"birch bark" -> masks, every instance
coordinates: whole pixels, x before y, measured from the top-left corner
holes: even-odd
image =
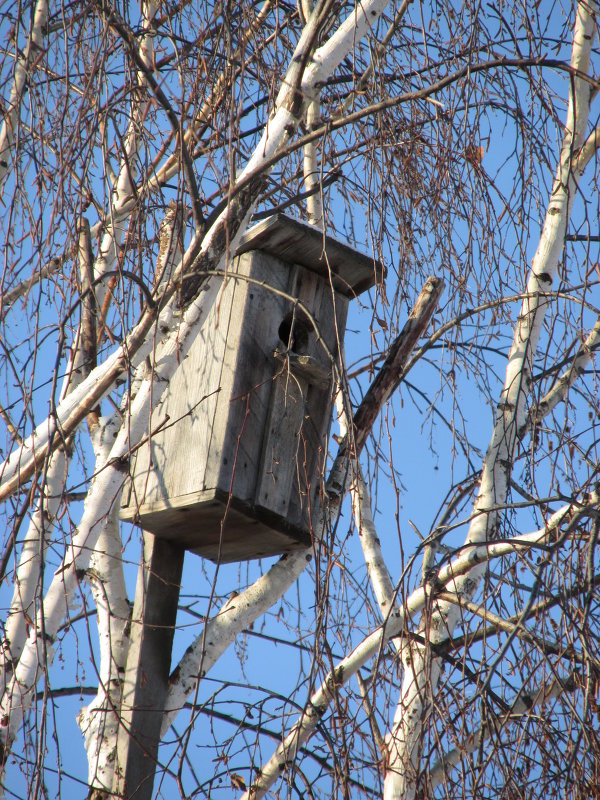
[[[3,182],[11,166],[11,159],[14,153],[15,138],[18,132],[18,121],[28,78],[31,71],[35,69],[35,60],[43,48],[44,30],[48,15],[48,5],[47,0],[38,0],[34,8],[32,27],[25,47],[22,53],[17,54],[14,78],[7,107],[3,112],[4,121],[0,130],[0,186]]]
[[[518,435],[525,422],[525,406],[531,383],[531,374],[547,304],[545,293],[550,289],[564,244],[567,225],[573,204],[579,175],[575,168],[577,153],[584,143],[591,102],[591,85],[583,76],[589,75],[591,49],[595,34],[595,4],[580,3],[577,8],[571,62],[575,73],[571,78],[567,116],[558,167],[540,239],[527,284],[527,295],[523,302],[516,326],[490,445],[484,461],[479,491],[465,543],[466,547],[496,538],[500,512],[488,510],[505,503]],[[403,658],[404,674],[399,700],[392,727],[387,739],[389,758],[384,794],[385,800],[411,800],[415,797],[419,760],[419,745],[429,700],[439,681],[440,663],[426,649],[413,644],[407,644]],[[459,620],[459,609],[455,603],[437,603],[429,629],[422,632],[432,642],[438,644],[450,636]],[[482,563],[453,581],[452,591],[462,598],[473,598],[485,569]]]
[[[81,710],[78,720],[85,742],[88,766],[88,783],[90,790],[110,791],[113,779],[122,685],[129,643],[130,606],[127,597],[123,568],[119,518],[119,503],[113,503],[101,524],[101,530],[85,576],[91,587],[96,607],[100,650],[100,663],[98,673],[98,692],[93,701]],[[109,442],[116,431],[116,425],[114,419],[111,424],[105,425],[102,432],[109,435],[94,437],[96,446],[96,456],[99,463],[106,463],[109,447],[105,442]]]

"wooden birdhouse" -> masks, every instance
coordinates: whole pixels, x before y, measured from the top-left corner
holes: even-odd
[[[186,359],[180,364],[152,417],[150,437],[135,453],[129,490],[125,494],[121,517],[139,523],[145,530],[174,541],[202,556],[221,562],[239,561],[273,555],[309,545],[320,501],[334,391],[333,364],[343,340],[349,300],[373,285],[382,270],[372,259],[296,220],[277,215],[264,220],[248,231],[231,263],[219,295]]]

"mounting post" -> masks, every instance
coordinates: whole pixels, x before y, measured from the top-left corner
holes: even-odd
[[[144,531],[143,555],[139,571],[132,619],[131,642],[124,681],[121,723],[117,740],[117,764],[113,790],[115,795],[130,800],[151,800],[158,755],[161,727],[170,671],[172,647],[185,551],[182,547]]]

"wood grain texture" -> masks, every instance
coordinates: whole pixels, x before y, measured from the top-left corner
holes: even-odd
[[[143,558],[139,570],[135,604],[132,617],[131,643],[126,668],[120,726],[117,741],[117,763],[115,773],[115,795],[133,800],[151,800],[158,753],[158,745],[170,670],[171,653],[176,620],[181,578],[185,551],[179,546],[145,533]]]
[[[307,544],[320,499],[323,465],[333,402],[333,366],[342,345],[349,299],[332,289],[330,269],[307,269],[296,262],[317,258],[315,230],[300,241],[289,234],[305,228],[271,221],[265,228],[270,250],[281,248],[287,258],[296,247],[295,264],[264,250],[247,251],[233,261],[220,293],[186,359],[181,363],[153,414],[149,441],[137,451],[132,468],[132,489],[122,511],[122,518],[137,521],[147,530],[206,557],[228,561],[275,555]],[[355,253],[362,280],[375,275],[372,260]],[[323,257],[323,239],[320,234],[318,259]],[[308,318],[298,302],[311,313]],[[333,251],[346,254],[346,247]]]
[[[292,264],[299,264],[333,282],[335,290],[351,298],[383,281],[384,269],[381,263],[332,237],[323,235],[317,228],[299,220],[291,218],[279,213],[259,222],[247,231],[238,248],[238,254],[255,250],[261,250]]]

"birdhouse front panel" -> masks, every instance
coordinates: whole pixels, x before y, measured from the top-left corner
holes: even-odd
[[[137,521],[146,530],[175,541],[201,555],[222,562],[267,556],[310,545],[312,527],[319,509],[334,388],[333,367],[343,340],[348,304],[348,294],[333,289],[328,268],[311,269],[279,258],[277,248],[290,245],[285,232],[298,234],[298,227],[279,223],[272,228],[279,240],[275,247],[250,250],[233,259],[220,292],[188,354],[175,373],[152,416],[149,439],[135,454],[129,491],[123,505],[122,518]],[[315,247],[313,234],[304,238]]]

